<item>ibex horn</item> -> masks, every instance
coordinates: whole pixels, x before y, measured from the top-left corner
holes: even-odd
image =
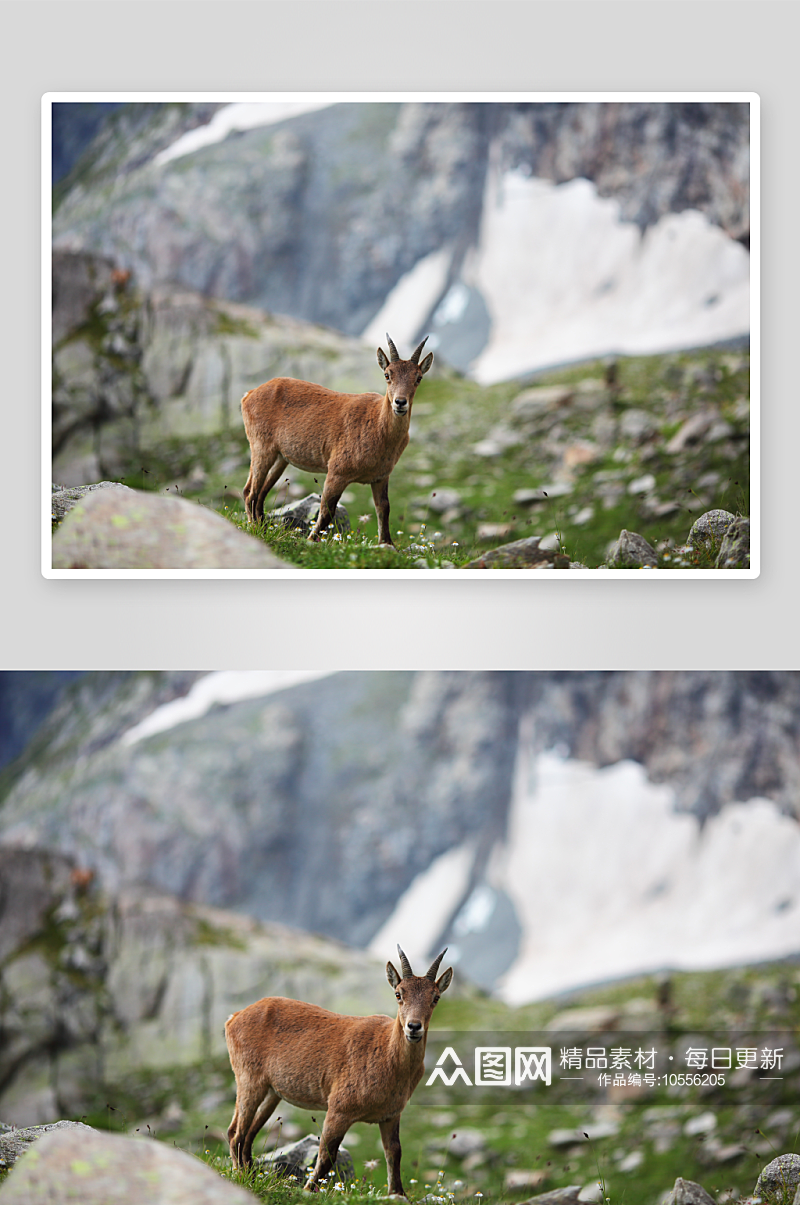
[[[404,979],[413,977],[413,972],[405,954],[398,944],[397,949],[401,964],[402,978]]]
[[[426,342],[429,336],[426,336],[419,345],[410,357],[410,361],[416,364],[420,363],[419,362],[419,357]]]
[[[426,973],[426,977],[435,982],[435,977],[445,953],[448,951],[446,947],[434,961]]]
[[[399,361],[400,358],[398,353],[396,347],[387,332],[387,340],[389,348],[390,354],[390,361],[393,362]]]

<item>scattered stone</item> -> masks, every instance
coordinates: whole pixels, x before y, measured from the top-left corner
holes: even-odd
[[[519,1205],[577,1205],[582,1186],[578,1185],[571,1185],[533,1196]]]
[[[524,441],[524,436],[518,431],[514,431],[504,425],[498,425],[491,430],[486,437],[473,446],[473,452],[481,457],[490,458],[501,454],[507,449],[518,445]],[[426,482],[422,484],[433,484]]]
[[[732,522],[725,533],[715,563],[715,568],[724,569],[750,568],[750,522],[748,518],[738,517]]]
[[[79,1123],[62,1122],[53,1127],[36,1127],[62,1131],[44,1134],[21,1158],[0,1190],[3,1205],[50,1205],[55,1201],[81,1200],[82,1205],[126,1205],[134,1201],[139,1205],[169,1205],[174,1202],[192,1201],[192,1205],[246,1205],[254,1200],[251,1193],[225,1179],[194,1156],[165,1144],[144,1139],[97,1132]]]
[[[640,1150],[635,1150],[625,1155],[617,1164],[617,1169],[625,1174],[635,1170],[641,1166],[644,1161],[644,1153]]]
[[[599,453],[597,445],[584,440],[568,445],[564,450],[562,457],[563,464],[566,469],[570,470],[582,465],[590,464],[597,460]]]
[[[619,421],[620,432],[625,436],[638,444],[644,443],[658,432],[657,424],[649,413],[637,408],[631,408],[624,411]]]
[[[58,569],[285,569],[289,567],[277,558],[262,541],[238,529],[221,515],[180,497],[129,490],[103,489],[88,494],[73,506],[53,535],[53,568]]]
[[[504,1185],[506,1190],[514,1191],[536,1189],[547,1177],[547,1172],[542,1169],[512,1169],[505,1172]]]
[[[576,1205],[581,1191],[581,1185],[571,1185],[533,1196],[519,1205]]]
[[[589,1033],[611,1029],[619,1022],[621,1014],[620,1008],[615,1006],[599,1005],[593,1006],[570,1008],[559,1013],[548,1022],[546,1026],[547,1031],[570,1030],[581,1033]]]
[[[704,512],[693,524],[688,535],[688,543],[694,548],[712,545],[719,545],[728,529],[735,519],[734,515],[727,511],[719,509]]]
[[[686,420],[667,444],[665,450],[669,454],[676,454],[683,451],[688,444],[698,442],[710,429],[719,418],[715,410],[698,412]]]
[[[511,533],[513,529],[513,524],[509,523],[497,523],[486,522],[478,524],[476,534],[476,538],[480,541],[484,540],[501,539],[507,538]]]
[[[64,1120],[53,1123],[16,1129],[4,1126],[0,1135],[0,1169],[4,1170],[13,1167],[19,1158],[47,1133],[62,1130],[77,1129],[95,1132],[93,1128],[82,1123]]]
[[[127,490],[131,492],[128,487],[121,483],[109,481],[104,481],[97,483],[71,487],[53,485],[51,508],[53,521],[59,521],[84,497],[89,493],[101,489]]]
[[[451,489],[443,488],[432,493],[431,496],[425,499],[425,504],[428,508],[436,513],[441,514],[461,506],[462,502],[462,497],[458,491]]]
[[[720,1163],[732,1161],[741,1157],[745,1152],[745,1147],[737,1143],[727,1145],[707,1147],[716,1162]]]
[[[633,495],[649,493],[656,489],[656,480],[654,474],[646,474],[633,480],[628,484],[627,489],[628,494]]]
[[[525,488],[515,491],[513,498],[514,502],[521,505],[529,505],[572,494],[573,486],[568,482],[554,482],[536,489]]]
[[[320,1139],[318,1135],[310,1134],[296,1142],[284,1146],[273,1152],[257,1157],[253,1162],[256,1167],[267,1168],[286,1176],[294,1175],[300,1180],[304,1181],[313,1169],[318,1156]],[[352,1156],[345,1146],[340,1146],[335,1165],[337,1178],[344,1181],[354,1179],[354,1165]]]
[[[621,567],[657,567],[658,561],[655,551],[651,545],[640,534],[622,529],[610,557],[610,563]]]
[[[319,514],[322,494],[314,493],[305,496],[301,499],[265,513],[265,517],[270,521],[281,525],[287,528],[298,529],[305,535],[309,534]],[[348,513],[341,503],[337,506],[332,525],[329,525],[328,532],[333,527],[342,534],[351,531],[351,526]]]
[[[461,568],[470,569],[530,568],[553,568],[557,553],[540,548],[540,536],[532,536],[500,546],[467,563]],[[560,558],[566,562],[562,567],[569,568],[568,558]]]
[[[538,417],[542,414],[555,410],[571,401],[575,393],[574,387],[565,385],[555,385],[551,386],[536,386],[525,390],[516,397],[512,403],[512,412],[518,419],[529,419]]]
[[[455,1136],[450,1140],[449,1152],[457,1158],[461,1159],[484,1149],[486,1145],[486,1140],[482,1132],[476,1128],[462,1127],[455,1132]]]
[[[757,1180],[754,1195],[777,1205],[784,1202],[788,1205],[795,1199],[800,1183],[800,1154],[788,1153],[779,1156],[764,1167]]]
[[[673,1188],[667,1198],[666,1205],[714,1205],[714,1200],[703,1187],[695,1182],[678,1177],[675,1181]]]
[[[711,1132],[716,1128],[717,1122],[716,1114],[709,1111],[688,1119],[683,1126],[683,1133],[687,1136],[695,1136],[701,1134],[707,1134]]]

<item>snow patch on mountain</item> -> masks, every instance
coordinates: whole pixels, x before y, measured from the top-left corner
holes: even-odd
[[[235,702],[272,693],[300,683],[326,676],[330,671],[274,670],[270,671],[219,671],[211,672],[194,683],[187,695],[160,706],[143,720],[123,734],[121,741],[122,745],[131,746],[148,737],[168,730],[177,725],[204,715],[214,704]]]
[[[489,870],[488,883],[504,889],[513,900],[523,929],[518,956],[496,985],[499,996],[515,1005],[596,981],[665,968],[684,970],[708,969],[782,957],[797,951],[800,914],[800,826],[766,799],[728,805],[701,825],[694,815],[675,813],[672,789],[648,782],[641,765],[626,761],[601,769],[548,753],[533,759],[521,750],[507,839]]]
[[[232,132],[278,123],[288,118],[327,107],[330,102],[315,100],[284,100],[271,102],[237,102],[229,104],[217,111],[208,123],[183,134],[154,158],[154,163],[159,166],[192,153],[204,147],[221,141]]]
[[[441,855],[413,881],[369,947],[378,957],[392,958],[398,939],[415,967],[430,959],[443,932],[447,932],[448,960],[476,982],[515,1006],[601,981],[665,969],[688,970],[711,969],[784,957],[800,950],[800,826],[766,799],[728,805],[702,825],[693,814],[676,812],[673,789],[649,782],[641,765],[626,760],[602,769],[549,752],[533,759],[522,746],[519,759],[506,841],[494,847],[477,885],[462,905],[473,871],[475,848],[468,842]]]
[[[561,363],[614,353],[647,354],[700,346],[749,334],[750,325],[749,252],[696,210],[666,215],[642,234],[634,223],[621,221],[619,202],[599,197],[595,185],[582,178],[558,185],[520,173],[489,171],[478,244],[465,258],[460,275],[435,311],[437,282],[443,285],[451,257],[446,248],[426,257],[401,279],[363,335],[371,344],[385,329],[397,330],[403,339],[414,340],[424,326],[431,329],[430,346],[481,383],[488,384]],[[487,325],[465,304],[471,295],[488,315]]]

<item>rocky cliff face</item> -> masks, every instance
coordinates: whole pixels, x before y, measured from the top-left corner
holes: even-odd
[[[5,794],[0,805],[0,842],[9,846],[60,850],[96,870],[110,890],[141,883],[188,900],[234,908],[361,945],[368,943],[416,876],[447,850],[470,845],[473,861],[454,909],[470,894],[495,843],[505,837],[516,763],[522,745],[532,752],[560,747],[570,756],[602,767],[626,759],[641,763],[652,781],[670,784],[680,806],[705,820],[730,802],[766,796],[795,818],[800,790],[800,680],[794,673],[343,673],[257,699],[234,703],[130,746],[120,736],[162,697],[188,687],[168,675],[88,675],[70,687],[59,710],[41,727],[34,746],[6,771]]]
[[[697,209],[737,240],[749,239],[749,134],[747,105],[731,103],[548,103],[338,104],[271,125],[244,131],[169,163],[156,161],[170,127],[208,119],[196,106],[124,106],[87,152],[80,172],[66,182],[54,220],[54,247],[97,253],[132,271],[144,288],[169,284],[335,327],[352,336],[362,333],[405,274],[437,253],[447,260],[417,321],[424,334],[479,238],[488,177],[512,171],[558,183],[582,177],[594,183],[600,196],[617,200],[622,218],[644,230],[666,215]]]
[[[213,433],[221,438],[215,467],[244,478],[247,471],[241,448],[240,398],[247,390],[275,375],[289,375],[345,390],[362,390],[368,382],[382,383],[372,350],[330,331],[240,305],[210,300],[192,292],[157,289],[143,293],[128,273],[109,259],[83,253],[55,252],[53,259],[53,477],[59,484],[72,485],[121,476],[147,458],[146,448],[189,436],[194,440]],[[231,434],[235,449],[225,444],[225,436]]]
[[[182,904],[174,898],[130,888],[115,896],[101,891],[90,869],[65,856],[39,851],[0,850],[0,1113],[18,1125],[36,1124],[64,1114],[79,1114],[92,1106],[106,1083],[117,1083],[131,1073],[202,1062],[225,1055],[223,1027],[226,1016],[265,994],[281,994],[315,1002],[342,1012],[363,1013],[389,1008],[392,1000],[380,963],[364,953],[277,925],[263,926],[239,915]]]

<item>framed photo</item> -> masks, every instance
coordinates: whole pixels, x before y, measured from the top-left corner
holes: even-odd
[[[753,93],[434,93],[96,94],[52,93],[43,98],[43,458],[42,569],[46,577],[432,576],[521,577],[535,570],[582,580],[619,576],[751,578],[759,574],[759,99]]]

